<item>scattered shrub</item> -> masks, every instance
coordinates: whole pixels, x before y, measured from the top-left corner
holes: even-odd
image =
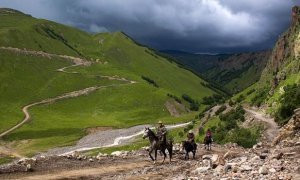
[[[183,131],[179,131],[178,134],[179,137],[183,137],[184,136],[184,132]]]
[[[235,105],[235,102],[234,102],[230,99],[228,103],[230,107],[231,105],[231,107]]]
[[[181,104],[182,102],[180,98],[174,95],[168,93],[167,96],[171,97],[172,98],[176,101]]]
[[[215,113],[217,115],[218,115],[224,111],[224,109],[225,111],[227,107],[225,106],[227,105],[222,105]]]
[[[184,132],[188,132],[189,130],[193,129],[194,125],[192,124],[190,124],[184,128]]]
[[[241,102],[244,100],[244,95],[241,94],[237,99],[236,102],[240,103]]]
[[[202,101],[202,104],[209,105],[214,105],[218,104],[223,103],[225,102],[225,98],[222,96],[218,94],[214,94],[214,95],[208,97],[204,97]]]
[[[257,90],[257,92],[255,96],[251,99],[251,105],[254,105],[259,107],[265,100],[267,98],[269,90],[270,89],[267,88],[263,89]]]
[[[249,92],[248,90],[246,94],[249,95],[253,93],[254,91],[255,93],[255,89],[250,89]]]
[[[282,96],[280,102],[280,106],[276,112],[275,115],[275,119],[280,125],[284,125],[290,118],[293,114],[295,109],[299,108],[300,106],[300,85],[293,84],[295,85],[289,85],[284,88],[285,93]]]
[[[199,109],[199,104],[196,100],[192,99],[189,95],[185,94],[183,94],[182,97],[185,101],[189,102],[190,106],[189,110],[190,109],[192,111],[198,111]]]
[[[155,81],[147,77],[143,76],[141,76],[142,79],[148,82],[148,83],[153,85],[153,86],[158,88],[159,87]]]

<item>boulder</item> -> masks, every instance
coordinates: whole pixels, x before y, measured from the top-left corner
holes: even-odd
[[[268,174],[268,169],[264,166],[263,166],[259,168],[259,174],[265,175]]]
[[[252,171],[252,167],[249,165],[241,165],[239,168],[239,169],[241,172],[248,171]]]
[[[225,153],[223,157],[225,159],[232,159],[239,156],[239,153],[231,151],[229,151]]]
[[[271,169],[270,167],[269,172],[273,173],[277,172],[276,169],[272,168]]]
[[[111,155],[117,157],[124,157],[128,155],[128,151],[114,151],[116,152],[112,152]]]
[[[194,174],[198,174],[206,172],[212,168],[209,167],[199,167],[193,171]]]

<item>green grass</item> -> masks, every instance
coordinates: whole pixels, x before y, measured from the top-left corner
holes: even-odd
[[[22,106],[34,102],[48,98],[55,97],[64,93],[82,89],[90,86],[101,85],[120,84],[121,82],[117,81],[113,81],[97,77],[84,74],[69,74],[57,72],[56,69],[70,65],[70,63],[66,61],[57,59],[52,59],[50,60],[45,58],[30,56],[16,55],[0,50],[1,59],[0,60],[1,67],[0,68],[1,72],[0,77],[1,81],[0,90],[0,97],[1,101],[0,106],[0,131],[7,129],[23,119],[23,114],[21,111]]]
[[[9,156],[3,156],[1,157],[0,158],[0,165],[12,162],[14,159],[13,157]]]

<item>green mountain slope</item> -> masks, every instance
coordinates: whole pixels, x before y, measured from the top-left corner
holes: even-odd
[[[208,80],[217,84],[221,87],[228,92],[232,93],[236,93],[248,87],[258,81],[263,70],[270,55],[270,51],[256,52],[251,53],[229,54],[218,54],[214,55],[202,54],[194,54],[175,51],[163,51],[170,55],[185,66],[193,70],[198,73],[203,77]]]
[[[151,124],[161,120],[170,123],[188,121],[194,118],[197,112],[191,112],[184,110],[176,109],[181,116],[177,117],[171,116],[169,112],[170,107],[166,106],[166,102],[176,102],[166,94],[171,94],[180,98],[185,93],[195,100],[201,102],[204,97],[211,96],[218,93],[203,84],[207,83],[191,72],[181,68],[175,62],[170,62],[149,49],[138,45],[130,38],[121,32],[92,35],[82,31],[46,20],[37,19],[14,10],[8,9],[0,9],[0,73],[0,131],[2,132],[23,120],[22,107],[35,102],[52,99],[70,92],[79,91],[85,88],[96,87],[100,89],[83,95],[34,106],[29,109],[31,119],[20,128],[5,136],[5,140],[15,140],[22,143],[16,148],[26,154],[30,154],[53,147],[72,144],[86,133],[85,129],[100,126],[108,126],[116,128],[127,127],[142,124]],[[77,66],[70,67],[75,58],[83,60],[86,65],[77,64]],[[182,106],[189,107],[189,102],[182,100]],[[204,109],[206,105],[200,105],[200,109]],[[58,55],[67,55],[69,59]],[[61,73],[63,67],[68,67]],[[154,87],[153,82],[158,86]]]

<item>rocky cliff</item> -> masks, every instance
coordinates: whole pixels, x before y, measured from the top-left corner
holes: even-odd
[[[285,80],[287,76],[299,73],[300,69],[300,58],[299,60],[300,51],[300,7],[296,6],[292,10],[292,19],[290,28],[284,33],[280,36],[273,50],[267,65],[262,74],[261,81],[263,83],[267,82],[274,90],[281,80]]]

